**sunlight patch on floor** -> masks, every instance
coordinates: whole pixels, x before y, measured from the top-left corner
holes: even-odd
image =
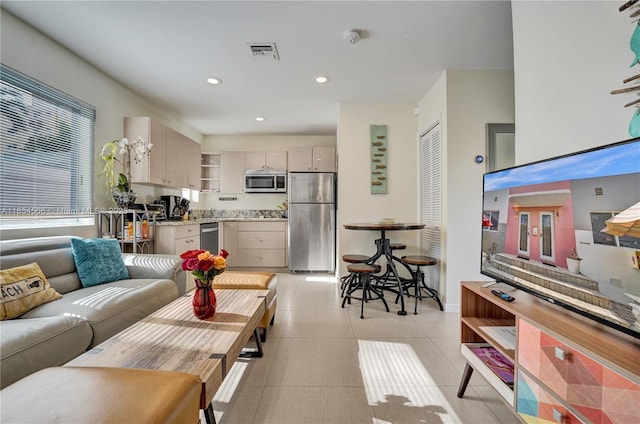
[[[422,408],[429,413],[438,415],[442,423],[461,423],[453,408],[423,365],[412,347],[407,344],[376,341],[358,340],[359,348],[358,356],[368,403],[373,406],[380,406],[385,404],[398,406]],[[374,424],[382,424],[388,422],[380,419],[375,419]]]
[[[305,281],[310,282],[316,282],[333,283],[337,283],[337,278],[334,276],[307,276],[306,278],[305,276]]]
[[[239,358],[235,362],[224,378],[212,401],[214,407],[216,402],[229,404],[239,387],[244,375],[248,370],[249,363],[246,361]],[[225,412],[214,408],[215,423],[220,422]],[[200,410],[200,423],[207,423],[205,416],[204,410]]]
[[[247,369],[249,363],[238,360],[233,364],[214,397],[214,401],[219,402],[230,403],[233,396],[239,386],[243,376]]]

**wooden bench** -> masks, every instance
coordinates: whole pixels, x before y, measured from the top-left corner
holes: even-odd
[[[260,337],[262,342],[266,341],[267,331],[270,326],[273,325],[275,317],[277,296],[276,288],[277,284],[277,274],[269,272],[260,272],[226,271],[215,277],[213,283],[214,289],[239,289],[262,290],[268,290],[268,294],[266,300],[267,309],[258,326]]]

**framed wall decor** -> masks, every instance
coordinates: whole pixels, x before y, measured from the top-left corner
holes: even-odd
[[[370,125],[370,134],[371,168],[371,194],[387,194],[387,150],[388,146],[387,141],[387,125]]]

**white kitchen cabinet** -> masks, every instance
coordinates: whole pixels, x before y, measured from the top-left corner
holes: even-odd
[[[331,147],[300,147],[298,148],[290,148],[288,151],[288,170],[291,172],[336,172],[336,165],[335,148]]]
[[[180,224],[173,225],[164,225],[156,226],[155,245],[155,253],[178,255],[186,251],[200,248],[200,224]]]
[[[200,145],[182,134],[170,128],[167,128],[167,153],[166,170],[167,186],[175,188],[187,188],[195,190],[199,187],[200,155]]]
[[[231,267],[236,266],[237,262],[237,248],[238,242],[237,233],[238,221],[224,221],[221,226],[222,230],[222,242],[223,240],[222,248],[226,250],[230,254],[227,258],[227,266]]]
[[[167,151],[166,172],[167,184],[169,187],[180,188],[186,186],[186,164],[187,160],[182,135],[170,128],[167,128]]]
[[[126,138],[133,140],[140,136],[154,145],[148,155],[143,156],[140,162],[131,161],[131,175],[132,183],[146,184],[162,186],[167,185],[166,174],[166,150],[167,142],[166,127],[158,122],[148,117],[128,117],[124,119],[124,134]]]
[[[221,153],[220,164],[220,193],[242,193],[244,186],[245,152],[238,152],[226,151]]]
[[[187,188],[196,189],[199,185],[200,145],[194,141],[172,129],[167,127],[148,117],[126,117],[124,127],[124,135],[129,139],[134,140],[138,137],[143,137],[154,145],[148,155],[144,155],[138,163],[132,160],[131,167],[132,183],[175,188]]]
[[[244,267],[287,267],[286,250],[286,222],[239,221],[237,224],[237,266]]]
[[[270,169],[277,170],[287,170],[287,152],[283,151],[273,151],[271,152],[245,152],[245,169],[248,170]]]
[[[186,162],[185,164],[187,172],[186,181],[186,188],[193,190],[200,190],[200,177],[201,145],[198,143],[184,136],[184,142],[186,145]]]

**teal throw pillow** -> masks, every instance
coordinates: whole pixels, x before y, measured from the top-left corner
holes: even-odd
[[[114,239],[78,239],[71,239],[73,256],[81,283],[85,287],[89,287],[105,283],[129,278],[129,274],[122,257],[118,241]]]

